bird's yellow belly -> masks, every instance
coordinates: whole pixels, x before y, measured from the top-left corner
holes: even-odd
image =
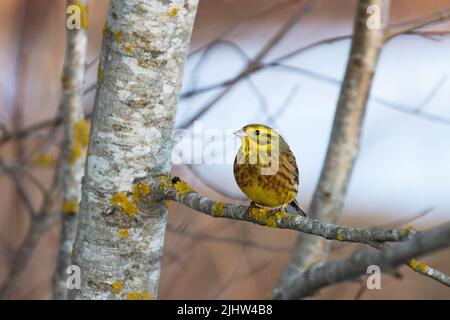
[[[283,190],[284,191],[273,189],[275,190],[267,189],[255,184],[252,184],[247,186],[241,186],[241,190],[252,200],[257,204],[261,206],[273,208],[277,208],[289,203],[295,199],[296,195],[294,192],[287,191]]]

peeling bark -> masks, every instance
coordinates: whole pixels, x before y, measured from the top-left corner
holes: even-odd
[[[311,217],[327,223],[336,223],[343,207],[348,185],[359,150],[363,120],[374,74],[380,53],[384,43],[385,35],[388,24],[390,1],[386,0],[360,0],[356,12],[352,44],[346,71],[341,88],[328,147],[326,157],[309,211]],[[302,235],[298,239],[290,260],[285,269],[280,281],[274,291],[274,296],[289,287],[293,280],[312,265],[322,261],[326,258],[328,251],[328,243],[323,239]],[[367,24],[370,14],[367,10],[369,6],[378,6],[380,15],[380,28],[370,29]],[[290,295],[284,295],[285,299]]]
[[[148,175],[170,173],[171,137],[181,84],[184,66],[197,7],[198,0],[159,1],[155,0],[131,1],[111,0],[103,42],[96,97],[80,209],[79,222],[72,261],[81,268],[81,290],[70,290],[69,297],[76,299],[149,299],[157,296],[167,211],[162,201],[151,206],[128,212],[131,219],[123,219],[119,216],[106,220],[101,213],[110,203],[112,195],[130,189],[134,179]]]

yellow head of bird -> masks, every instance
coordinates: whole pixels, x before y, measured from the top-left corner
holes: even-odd
[[[277,131],[267,126],[259,124],[250,124],[233,133],[241,139],[242,143],[242,149],[245,155],[249,157],[250,162],[255,161],[261,164],[268,164],[270,161],[270,157],[274,155],[278,150],[280,137]]]

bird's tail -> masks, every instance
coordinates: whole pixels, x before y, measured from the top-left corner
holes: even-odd
[[[307,217],[307,216],[306,212],[302,209],[300,205],[295,198],[290,204],[292,206],[296,209],[301,216],[306,217]]]

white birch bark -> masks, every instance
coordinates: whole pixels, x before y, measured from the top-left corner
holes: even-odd
[[[151,175],[168,174],[170,170],[171,137],[182,78],[183,69],[198,4],[198,0],[141,0],[111,0],[104,36],[99,72],[98,89],[95,103],[82,197],[78,228],[74,248],[73,262],[81,268],[81,290],[70,290],[69,297],[77,299],[145,299],[157,296],[161,259],[166,221],[166,209],[162,202],[138,211],[134,216],[132,211],[108,219],[104,211],[109,206],[113,195],[130,189],[135,178]]]
[[[64,93],[62,107],[64,122],[65,142],[63,148],[63,208],[61,218],[62,222],[61,226],[60,245],[55,273],[53,279],[53,298],[60,300],[66,298],[66,270],[71,263],[71,253],[77,225],[78,205],[81,198],[81,182],[84,171],[86,142],[81,140],[87,140],[82,136],[87,134],[88,127],[84,119],[83,104],[83,92],[85,80],[87,42],[87,23],[82,23],[79,29],[67,30],[67,46],[66,59],[62,81]],[[78,0],[76,4],[80,10],[81,15],[80,20],[87,21],[87,0]],[[74,0],[67,0],[67,8],[74,4]]]

